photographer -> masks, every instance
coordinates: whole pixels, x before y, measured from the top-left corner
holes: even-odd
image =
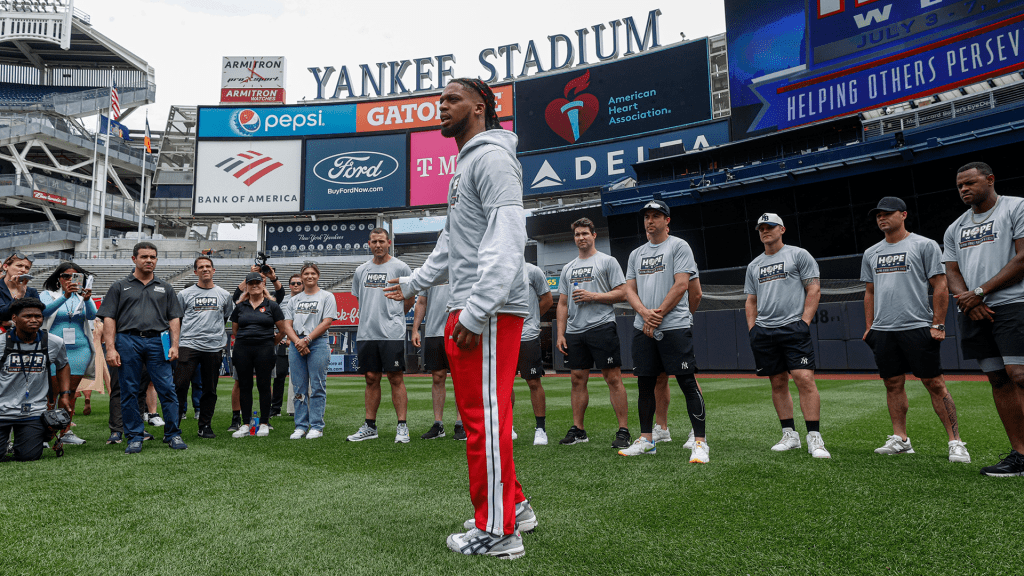
[[[30,272],[34,261],[33,257],[19,252],[15,252],[4,260],[2,266],[3,276],[0,282],[0,323],[6,324],[9,319],[8,307],[13,300],[25,297],[38,299],[39,295],[36,289],[27,285],[31,277]]]
[[[43,303],[35,298],[18,298],[9,305],[13,329],[0,336],[0,350],[4,351],[0,366],[0,438],[8,439],[13,429],[14,439],[13,459],[21,461],[37,460],[41,457],[44,445],[50,438],[51,434],[42,421],[42,416],[47,407],[47,398],[50,388],[47,363],[53,363],[56,368],[56,384],[59,407],[71,413],[70,369],[63,340],[52,334],[48,334],[46,343],[42,343]],[[0,457],[0,461],[12,459],[5,454]]]

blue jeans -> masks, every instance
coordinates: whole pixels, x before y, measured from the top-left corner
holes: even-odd
[[[119,373],[122,407],[122,416],[126,441],[141,440],[144,432],[144,424],[141,416],[137,397],[141,387],[140,376],[144,363],[160,400],[165,423],[164,430],[164,440],[170,440],[173,436],[180,435],[178,398],[173,384],[171,365],[165,358],[162,343],[160,337],[148,338],[121,333],[117,333],[115,347],[120,356],[121,362]]]
[[[302,356],[293,346],[289,346],[289,358],[291,382],[295,399],[295,428],[303,430],[323,430],[326,405],[326,376],[330,359],[330,347],[326,337],[322,336],[310,343],[308,356]]]

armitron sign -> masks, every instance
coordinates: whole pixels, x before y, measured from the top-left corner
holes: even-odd
[[[284,57],[223,57],[222,70],[221,103],[285,103],[285,87],[286,61]]]

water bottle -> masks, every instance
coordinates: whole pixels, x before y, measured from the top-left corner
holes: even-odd
[[[573,285],[573,293],[574,295],[575,291],[579,289],[579,284],[578,282],[574,282]],[[576,302],[577,306],[579,306],[583,304],[583,302]]]
[[[258,412],[254,410],[250,425],[250,429],[249,434],[251,436],[255,436],[259,425],[259,419]]]

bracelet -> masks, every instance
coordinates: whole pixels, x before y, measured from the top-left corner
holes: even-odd
[[[65,394],[70,396],[72,393],[72,391],[68,390],[64,391],[61,391],[57,394],[60,395],[65,395]]]

